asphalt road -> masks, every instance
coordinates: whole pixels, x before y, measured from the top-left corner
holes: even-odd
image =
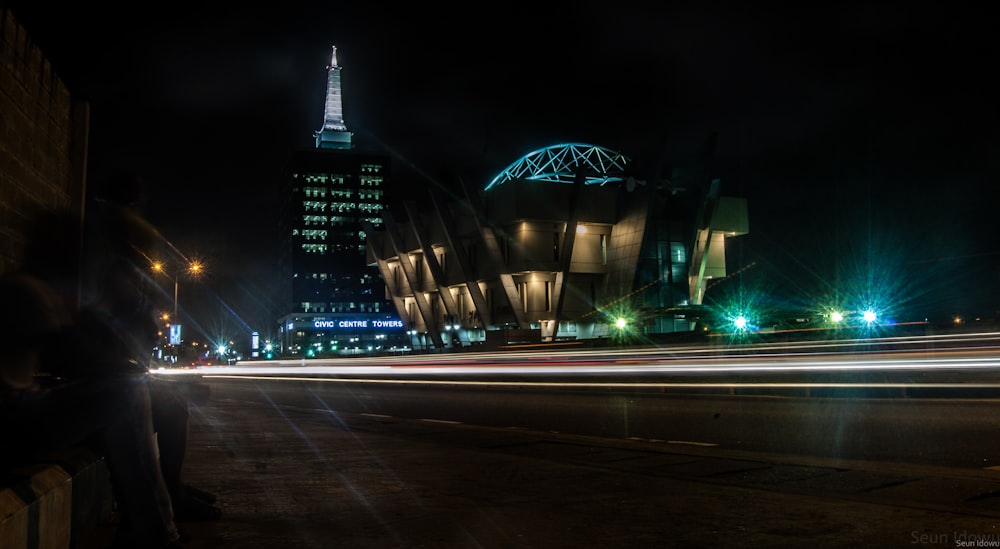
[[[433,418],[413,419],[390,415],[354,390],[356,411],[343,411],[347,402],[317,398],[313,387],[278,381],[212,380],[213,399],[199,409],[193,422],[188,481],[219,494],[225,515],[220,523],[181,525],[194,539],[185,546],[196,548],[457,547],[871,547],[955,546],[959,542],[1000,539],[1000,472],[977,465],[941,466],[904,461],[847,459],[747,450],[725,444],[704,445],[705,433],[696,440],[597,437],[515,427],[485,427]],[[426,395],[425,410],[448,409],[436,391]]]
[[[948,391],[933,398],[916,398],[905,390],[850,398],[836,397],[796,385],[747,394],[733,387],[679,388],[671,383],[631,387],[539,385],[520,379],[503,380],[441,375],[411,363],[404,375],[390,367],[320,375],[311,369],[280,368],[284,374],[213,376],[220,370],[187,372],[204,378],[213,396],[193,414],[187,479],[218,494],[225,514],[219,523],[182,524],[193,548],[460,547],[887,547],[1000,545],[1000,453],[995,415],[1000,400],[975,392]],[[972,351],[983,369],[907,371],[902,378],[980,387],[992,385],[992,349]]]
[[[693,361],[632,356],[601,362],[596,372],[594,355],[557,358],[558,363],[506,359],[501,370],[481,368],[482,358],[474,362],[452,359],[448,365],[432,371],[425,365],[406,365],[375,370],[349,366],[330,372],[326,367],[278,369],[286,376],[246,367],[242,372],[216,375],[216,370],[203,370],[206,382],[230,394],[300,407],[506,428],[515,428],[618,439],[676,440],[740,450],[840,459],[876,460],[959,467],[988,467],[1000,465],[1000,389],[995,350],[976,349],[940,351],[917,350],[872,356],[836,357],[808,353],[791,357],[786,353],[726,358],[722,369],[701,356]],[[640,366],[623,371],[623,361]],[[699,371],[685,370],[694,361]],[[815,371],[814,364],[830,368]]]

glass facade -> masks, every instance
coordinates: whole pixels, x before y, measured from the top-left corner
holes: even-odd
[[[318,149],[295,152],[286,175],[281,229],[284,239],[280,263],[286,314],[280,319],[284,355],[323,356],[374,352],[405,344],[405,330],[395,328],[398,318],[391,304],[385,297],[385,285],[376,268],[368,265],[365,234],[361,222],[367,220],[380,229],[382,225],[381,212],[384,206],[384,189],[389,173],[389,157],[352,151]],[[345,322],[352,326],[368,325],[369,329],[354,329],[349,335],[334,328]]]
[[[278,260],[281,283],[281,304],[286,313],[278,319],[282,356],[323,356],[381,352],[406,343],[405,332],[390,302],[385,297],[384,283],[377,269],[368,265],[364,222],[381,229],[385,185],[389,177],[390,160],[387,156],[361,152],[354,146],[343,116],[341,71],[334,46],[327,72],[327,90],[322,128],[315,133],[316,149],[294,152],[284,176],[280,222],[282,243]]]

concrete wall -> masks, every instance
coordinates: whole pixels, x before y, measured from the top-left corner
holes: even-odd
[[[24,241],[22,226],[35,210],[62,208],[80,212],[82,218],[85,193],[88,122],[88,105],[84,102],[75,100],[50,63],[9,9],[0,5],[0,273],[17,268]],[[62,549],[82,546],[80,541],[110,515],[112,502],[107,470],[103,461],[90,452],[80,449],[70,449],[48,460],[12,470],[0,470],[0,546],[5,549],[40,548]]]
[[[39,47],[33,42],[26,29],[18,22],[9,8],[0,7],[0,274],[18,265],[23,239],[20,227],[33,210],[40,208],[69,208],[82,213],[85,191],[88,109],[86,102],[75,100]]]
[[[13,469],[0,470],[0,549],[71,549],[94,546],[92,542],[111,522],[113,510],[113,497],[110,481],[110,474],[105,461],[89,450],[82,448],[71,448],[52,455],[47,459]]]

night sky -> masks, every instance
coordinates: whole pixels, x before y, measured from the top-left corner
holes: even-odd
[[[91,181],[118,167],[139,170],[151,186],[146,212],[178,246],[209,259],[218,296],[249,324],[260,323],[253,300],[273,263],[276,189],[290,150],[314,147],[313,133],[320,128],[331,45],[336,45],[342,71],[345,121],[357,145],[393,156],[393,198],[421,197],[448,171],[482,187],[501,169],[532,150],[563,142],[595,143],[667,169],[695,152],[713,134],[719,135],[715,173],[725,194],[748,198],[751,233],[730,244],[732,260],[743,271],[718,287],[732,293],[762,293],[791,307],[877,287],[880,297],[899,304],[900,315],[995,315],[1000,306],[1000,248],[994,226],[999,207],[995,22],[991,16],[963,3],[894,5],[838,3],[829,8],[767,8],[708,2],[644,8],[621,3],[511,4],[460,12],[329,2],[324,8],[284,2],[279,9],[202,7],[154,12],[146,4],[120,10],[43,2],[14,2],[16,13],[74,92],[92,101]]]

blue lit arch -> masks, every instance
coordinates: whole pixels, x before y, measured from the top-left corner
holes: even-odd
[[[554,145],[534,151],[525,155],[500,172],[485,188],[485,191],[509,181],[518,179],[564,183],[573,183],[578,165],[586,170],[586,185],[602,185],[612,182],[622,181],[625,165],[629,162],[628,158],[616,151],[607,148],[580,143]]]

